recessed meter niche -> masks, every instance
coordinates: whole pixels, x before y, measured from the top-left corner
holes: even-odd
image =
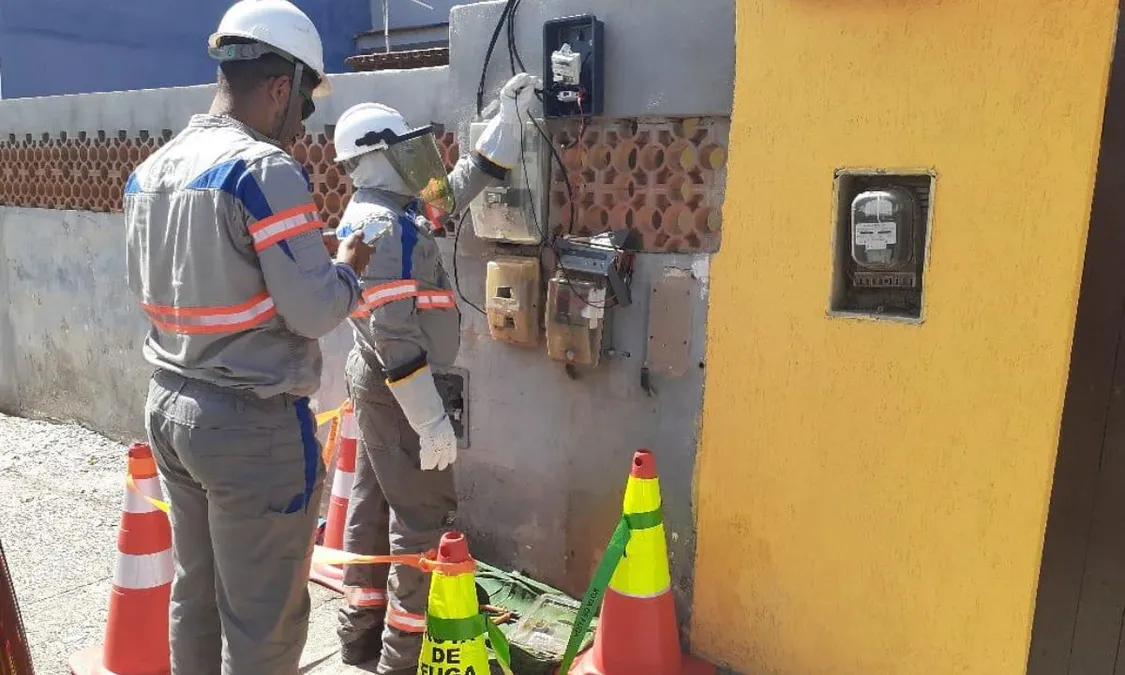
[[[927,170],[891,173],[878,170],[839,169],[835,176],[836,227],[833,278],[829,312],[832,316],[861,316],[912,321],[920,321],[922,317],[926,244],[931,217],[935,174]]]

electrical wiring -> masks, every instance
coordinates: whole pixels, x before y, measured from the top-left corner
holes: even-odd
[[[609,309],[618,303],[615,297],[612,302],[592,303],[574,286],[567,271],[561,264],[561,253],[557,244],[557,238],[554,233],[547,233],[546,239],[540,239],[549,245],[555,256],[555,269],[561,273],[563,281],[572,293],[582,301],[585,305],[595,309]],[[568,231],[573,232],[575,223],[576,203],[576,197],[565,166],[552,140],[542,127],[535,121],[534,117],[529,116],[529,120],[540,134],[552,153],[566,184],[571,204]],[[532,212],[535,228],[542,236],[546,229],[539,226],[537,213],[533,207]],[[523,163],[525,182],[530,194],[531,188],[525,159]],[[545,197],[546,203],[546,219],[549,224],[550,202],[549,198]],[[521,150],[524,143],[524,127],[521,119]],[[540,253],[544,244],[540,243]]]
[[[517,74],[516,65],[518,64],[520,71],[526,72],[527,70],[523,62],[516,45],[515,20],[516,13],[522,0],[514,0],[511,10],[507,18],[507,36],[510,66],[512,75]]]
[[[481,314],[486,315],[485,311],[466,297],[461,289],[459,278],[458,257],[459,247],[459,243],[465,220],[469,213],[468,209],[465,209],[459,219],[454,237],[453,264],[454,287],[461,300]]]
[[[510,69],[513,76],[517,74],[517,64],[523,73],[527,70],[516,44],[515,21],[516,13],[522,0],[507,0],[491,36],[482,67],[477,93],[477,117],[483,114],[485,86],[488,70],[501,31],[506,29],[506,38]],[[545,222],[540,224],[535,206],[531,209],[534,227],[540,238],[539,250],[541,255],[545,246],[549,246],[554,253],[556,270],[560,272],[564,282],[575,296],[588,306],[597,309],[606,309],[617,304],[617,297],[610,303],[591,303],[573,284],[567,271],[561,264],[561,252],[558,246],[556,233],[548,231],[550,207],[549,189],[541,198],[545,201]],[[570,204],[567,234],[574,234],[576,221],[577,201],[575,191],[564,162],[550,135],[533,117],[529,116],[529,120],[545,142],[558,166],[566,186]],[[521,162],[528,195],[532,194],[530,177],[527,166],[525,128],[522,117],[518,117],[520,130]],[[457,271],[457,249],[464,219],[464,214],[455,235],[454,250],[454,280],[458,295],[468,304],[479,312],[485,312],[469,301],[461,291]],[[581,120],[579,134],[574,143],[580,142],[587,121],[584,115]],[[541,100],[550,93],[538,89],[534,94]],[[582,68],[587,67],[583,57]]]
[[[477,114],[479,118],[483,111],[483,102],[485,89],[486,77],[493,53],[501,31],[506,21],[513,6],[517,0],[508,0],[503,9],[490,39],[481,72],[477,93]]]

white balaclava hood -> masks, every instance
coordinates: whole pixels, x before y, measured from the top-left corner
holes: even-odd
[[[383,190],[407,197],[414,197],[398,173],[393,167],[382,151],[372,151],[364,154],[349,162],[352,166],[349,176],[355,188],[371,188]]]

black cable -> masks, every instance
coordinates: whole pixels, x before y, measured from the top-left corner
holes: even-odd
[[[454,286],[459,297],[468,305],[484,316],[486,312],[467,298],[462,291],[460,285],[458,269],[458,259],[459,243],[465,220],[470,210],[465,209],[460,217],[454,237],[453,266]]]
[[[557,237],[551,232],[547,239],[547,244],[555,254],[555,267],[557,271],[561,272],[564,283],[577,298],[591,308],[604,310],[617,305],[617,298],[613,298],[612,304],[608,299],[602,303],[591,303],[574,285],[567,270],[561,264],[562,255],[557,243]],[[577,200],[565,166],[552,140],[542,127],[535,121],[534,117],[529,116],[529,120],[536,128],[550,149],[555,160],[558,164],[566,185],[570,199],[570,220],[568,231],[573,233],[577,208]],[[546,194],[546,210],[547,224],[549,224],[550,203],[549,194],[549,179],[545,190]],[[530,194],[531,189],[526,164],[526,158],[522,158],[522,162],[524,169],[525,180]],[[543,229],[539,226],[533,203],[532,213],[536,229],[542,233]],[[521,151],[524,143],[524,129],[521,118],[520,122],[521,134]],[[541,252],[543,244],[539,245]]]
[[[480,79],[477,92],[477,113],[478,117],[482,114],[486,77],[492,56],[501,31],[514,3],[517,0],[508,0],[493,31],[486,53],[484,62],[482,67]]]
[[[567,192],[571,202],[571,209],[567,233],[572,235],[574,231],[576,212],[576,196],[572,185],[570,181],[567,169],[553,141],[547,133],[533,117],[529,117],[529,121],[533,124],[551,151],[553,157],[559,168],[567,188]]]
[[[518,51],[515,38],[514,17],[521,0],[507,0],[491,36],[483,64],[477,92],[477,115],[482,116],[485,85],[488,69],[500,33],[507,20],[507,44],[512,75],[516,75],[516,63],[526,73],[526,68]],[[577,297],[588,306],[598,309],[605,309],[614,305],[590,303],[573,285],[566,270],[561,264],[561,253],[558,248],[555,233],[547,231],[539,224],[534,202],[532,202],[533,224],[540,236],[540,252],[546,242],[555,253],[556,267],[562,274],[564,282]],[[528,118],[546,143],[561,171],[570,199],[570,211],[567,232],[573,234],[576,220],[577,204],[576,196],[565,165],[551,138],[532,116]],[[461,290],[459,281],[457,255],[460,237],[467,210],[458,224],[454,239],[454,283],[457,293],[465,303],[482,314],[487,313],[467,299]],[[518,116],[521,138],[521,162],[530,200],[531,188],[526,163],[525,131],[522,118]],[[547,226],[549,222],[550,196],[549,198],[549,179],[543,197],[546,201]],[[542,100],[540,92],[535,93]]]
[[[509,59],[513,77],[517,74],[516,67],[517,63],[521,72],[528,72],[520,54],[516,42],[515,19],[516,13],[522,0],[514,0],[511,11],[508,16],[507,25]]]

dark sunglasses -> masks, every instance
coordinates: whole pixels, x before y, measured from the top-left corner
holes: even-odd
[[[302,90],[298,90],[302,100],[301,120],[304,121],[308,119],[315,111],[316,107],[311,95]]]

